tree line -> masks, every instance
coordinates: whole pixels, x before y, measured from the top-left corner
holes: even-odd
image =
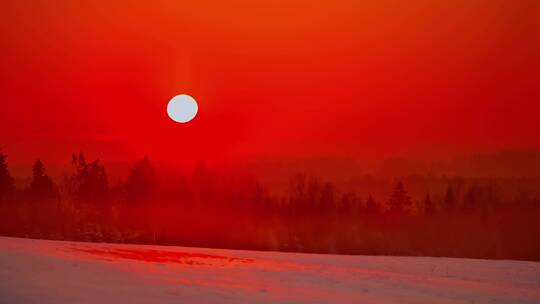
[[[380,197],[354,189],[342,190],[330,181],[303,174],[292,176],[286,193],[276,194],[254,177],[246,176],[221,176],[201,162],[188,174],[161,178],[150,159],[146,157],[135,163],[126,177],[111,185],[106,169],[99,159],[89,161],[82,152],[73,154],[71,161],[73,172],[60,181],[53,180],[47,173],[44,163],[39,159],[32,165],[30,181],[23,187],[17,187],[8,167],[7,156],[0,151],[0,231],[1,235],[88,241],[142,243],[326,253],[448,256],[486,258],[507,258],[540,260],[540,199],[535,193],[519,192],[512,196],[504,195],[506,185],[494,179],[479,181],[457,178],[445,180],[446,185],[425,189],[424,194],[412,198],[403,180],[396,179],[385,197]]]

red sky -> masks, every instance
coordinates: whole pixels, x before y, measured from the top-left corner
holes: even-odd
[[[119,160],[148,154],[163,160],[188,159],[268,158],[337,155],[359,157],[366,155],[382,157],[396,155],[429,157],[448,153],[540,148],[540,1],[344,1],[284,1],[133,1],[13,1],[4,1],[0,15],[0,144],[14,161],[29,161],[39,156],[50,162],[69,161],[70,152],[83,149],[105,159]],[[168,100],[179,93],[191,94],[199,103],[199,115],[190,123],[182,125],[170,121],[165,111]]]

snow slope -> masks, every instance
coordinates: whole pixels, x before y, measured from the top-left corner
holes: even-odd
[[[0,303],[540,303],[540,262],[498,261],[443,258],[349,256],[263,252],[176,247],[102,244],[36,240],[0,237]]]

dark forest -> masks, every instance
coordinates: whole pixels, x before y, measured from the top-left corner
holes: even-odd
[[[19,188],[9,170],[7,155],[0,153],[0,235],[23,237],[80,241],[153,244],[319,253],[464,257],[473,258],[540,260],[540,198],[536,192],[540,187],[540,180],[533,178],[475,178],[456,176],[404,176],[382,181],[366,175],[359,189],[342,189],[325,178],[299,173],[291,177],[285,193],[277,193],[252,176],[241,176],[219,172],[200,162],[191,172],[178,172],[177,178],[162,179],[149,157],[134,163],[129,175],[112,184],[105,167],[99,160],[87,160],[83,153],[72,154],[72,171],[61,180],[52,180],[42,160],[37,160],[29,170],[31,175],[26,185]],[[393,189],[384,196],[369,190],[383,187]],[[412,196],[408,188],[414,188],[419,195]]]

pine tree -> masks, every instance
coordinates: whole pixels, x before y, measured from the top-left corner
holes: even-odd
[[[431,215],[435,213],[435,207],[431,199],[430,193],[428,192],[425,197],[424,200],[423,204],[424,206],[424,213],[428,215]]]
[[[55,193],[54,185],[51,179],[45,172],[45,168],[42,162],[38,159],[34,164],[32,168],[32,180],[30,186],[29,191],[34,197],[45,198],[45,199],[54,197]]]
[[[335,206],[335,192],[334,187],[331,183],[327,182],[328,183],[325,183],[321,190],[319,210],[316,211],[323,214],[326,214],[332,210]]]
[[[297,214],[305,212],[306,203],[308,200],[308,192],[307,187],[308,189],[306,178],[304,174],[298,174],[292,178],[290,184],[290,194],[288,199],[289,201],[288,203],[291,214]]]
[[[412,205],[411,199],[406,191],[402,182],[398,182],[389,200],[389,204],[390,212],[395,213],[405,213],[410,212]]]
[[[457,203],[456,201],[456,197],[454,192],[452,186],[448,186],[445,196],[444,202],[446,210],[449,212],[453,212],[456,208]]]
[[[142,201],[150,199],[156,190],[157,184],[157,176],[153,166],[150,160],[146,157],[140,161],[136,163],[127,179],[125,186],[126,186],[127,197],[128,201]]]
[[[6,199],[10,197],[15,191],[14,180],[10,173],[8,169],[7,156],[0,151],[0,200]]]
[[[369,195],[369,196],[366,202],[366,208],[365,206],[366,212],[366,213],[371,215],[376,214],[380,211],[379,210],[377,202],[373,199],[372,195]]]
[[[322,190],[323,186],[316,177],[310,177],[308,183],[307,183],[305,199],[297,203],[297,207],[301,213],[308,214],[315,214],[320,212],[323,206]]]
[[[82,152],[77,156],[72,156],[72,162],[76,168],[76,172],[73,177],[75,188],[75,198],[85,201],[89,201],[104,202],[108,200],[109,196],[109,192],[108,177],[104,166],[100,164],[99,158],[89,163],[88,164]]]

